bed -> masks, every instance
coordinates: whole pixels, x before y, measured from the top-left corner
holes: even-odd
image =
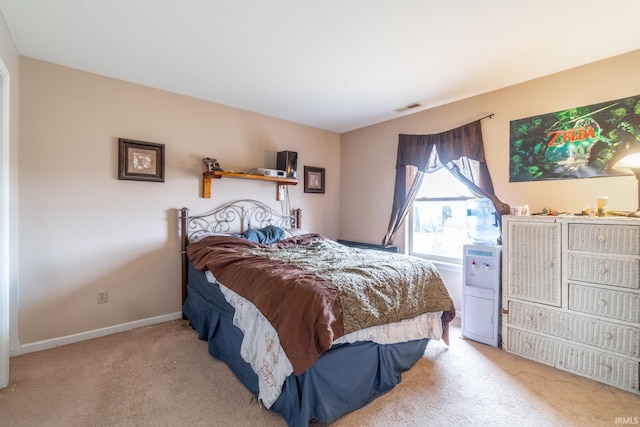
[[[183,275],[183,314],[197,332],[199,339],[207,340],[209,354],[226,363],[238,378],[265,407],[283,416],[290,426],[307,426],[311,420],[330,422],[365,405],[390,390],[401,381],[401,374],[412,367],[423,355],[427,344],[432,339],[443,339],[448,343],[448,323],[455,315],[453,303],[436,269],[427,261],[403,255],[345,246],[318,234],[306,232],[302,229],[300,209],[282,214],[256,200],[238,200],[223,205],[204,215],[192,216],[187,208],[180,209]],[[402,276],[411,276],[410,283],[401,283]]]

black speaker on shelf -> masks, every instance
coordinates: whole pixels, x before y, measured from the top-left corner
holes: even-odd
[[[289,178],[297,179],[297,152],[289,151],[282,151],[277,153],[277,164],[276,169],[286,171],[286,177]]]

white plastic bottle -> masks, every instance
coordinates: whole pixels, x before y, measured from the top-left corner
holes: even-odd
[[[478,198],[476,199],[471,199],[466,202],[467,222],[467,235],[475,243],[488,243],[495,244],[500,235],[499,226],[496,210],[491,200],[484,198]]]

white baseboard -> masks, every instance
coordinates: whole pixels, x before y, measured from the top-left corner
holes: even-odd
[[[55,348],[60,346],[74,343],[105,336],[112,334],[126,331],[137,328],[165,322],[182,318],[182,312],[177,312],[168,314],[112,326],[62,337],[21,345],[17,351],[11,352],[10,356],[16,356],[33,352]]]

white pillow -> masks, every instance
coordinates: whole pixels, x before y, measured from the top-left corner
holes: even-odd
[[[201,240],[206,237],[213,236],[232,236],[232,234],[231,233],[211,232],[207,232],[203,231],[201,232],[197,232],[193,235],[191,236],[190,241],[191,243],[195,243]]]
[[[286,237],[293,237],[301,235],[311,233],[308,231],[296,228],[292,228],[284,231],[286,231]]]

